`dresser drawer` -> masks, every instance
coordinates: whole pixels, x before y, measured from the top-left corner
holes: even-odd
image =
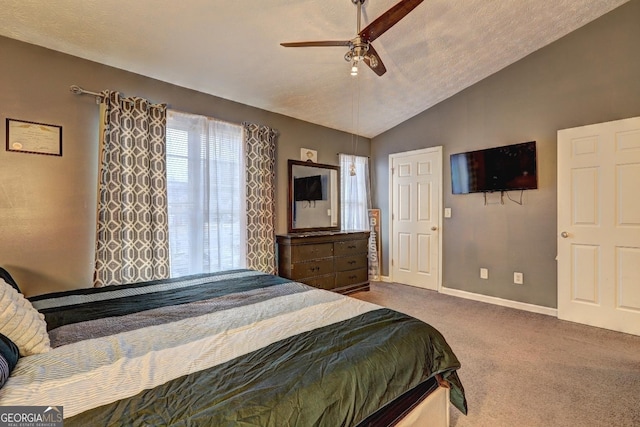
[[[318,258],[324,258],[333,256],[334,249],[332,243],[322,243],[318,244],[297,245],[291,246],[291,262],[298,262],[312,260]]]
[[[340,287],[349,285],[368,281],[368,270],[365,268],[357,270],[345,271],[336,273],[336,286]]]
[[[290,279],[295,280],[334,273],[333,258],[326,258],[311,261],[292,264],[291,269],[291,274]]]
[[[345,271],[358,269],[362,268],[366,268],[368,265],[367,261],[367,257],[364,253],[352,256],[338,257],[335,258],[335,267],[336,271]]]
[[[368,239],[363,239],[361,240],[351,240],[339,242],[334,242],[334,256],[344,256],[368,252]]]
[[[369,232],[363,231],[342,231],[338,232],[329,231],[305,234],[299,234],[277,235],[278,251],[278,274],[286,278],[318,288],[345,294],[369,289],[368,274],[368,252]]]
[[[333,290],[335,287],[335,274],[331,274],[327,275],[302,279],[299,281],[301,282],[317,288],[328,290]]]

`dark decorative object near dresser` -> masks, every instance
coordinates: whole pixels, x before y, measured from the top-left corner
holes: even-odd
[[[278,261],[279,275],[312,286],[345,294],[357,291],[369,290],[368,271],[368,247],[369,231],[363,231],[349,232],[345,231],[328,231],[324,232],[296,233],[277,236],[278,250]]]

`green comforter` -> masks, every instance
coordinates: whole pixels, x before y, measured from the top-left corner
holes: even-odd
[[[452,384],[451,399],[454,405],[466,413],[466,401],[456,371],[460,364],[440,333],[429,325],[408,316],[378,306],[247,269],[211,275],[93,290],[73,291],[32,298],[33,304],[45,314],[54,348],[51,352],[22,358],[0,394],[0,405],[63,405],[66,426],[85,425],[318,426],[353,426],[409,389],[439,373]]]

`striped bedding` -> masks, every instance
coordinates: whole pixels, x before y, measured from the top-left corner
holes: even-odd
[[[45,314],[53,349],[47,353],[22,358],[0,393],[0,405],[64,406],[65,425],[138,425],[267,426],[356,425],[380,408],[436,374],[442,374],[452,385],[452,403],[466,413],[466,402],[456,371],[460,364],[442,336],[434,328],[408,316],[361,301],[255,271],[239,270],[99,289],[89,289],[52,294],[31,298],[32,305]]]

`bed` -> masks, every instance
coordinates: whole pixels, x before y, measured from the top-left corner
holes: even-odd
[[[237,270],[112,287],[75,290],[32,297],[27,300],[45,319],[50,348],[20,358],[0,392],[0,406],[13,405],[62,406],[65,426],[80,425],[327,426],[373,426],[411,424],[413,417],[424,416],[425,403],[437,391],[465,414],[467,409],[463,388],[457,373],[460,363],[441,334],[431,326],[405,315],[376,305],[253,270]]]

